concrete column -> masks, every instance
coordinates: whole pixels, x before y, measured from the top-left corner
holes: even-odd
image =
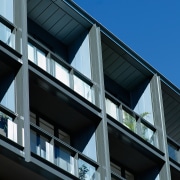
[[[162,94],[161,86],[160,77],[156,75],[155,74],[151,81],[152,97],[153,105],[153,109],[155,122],[155,126],[157,130],[157,135],[158,145],[160,150],[165,153],[164,157],[165,163],[162,168],[160,172],[160,179],[162,180],[166,179],[167,180],[171,180],[170,170],[169,163],[169,159],[167,141],[166,132],[165,121],[163,105]]]
[[[102,114],[102,119],[98,126],[96,131],[97,139],[97,146],[98,162],[100,165],[98,171],[101,175],[100,179],[109,180],[111,179],[110,162],[109,151],[108,134],[107,121],[106,117],[105,104],[105,97],[104,82],[103,69],[102,58],[101,41],[100,32],[100,28],[95,25],[94,24],[89,33],[90,39],[90,51],[92,70],[92,76],[93,80],[96,84],[95,85],[95,103],[100,107]]]

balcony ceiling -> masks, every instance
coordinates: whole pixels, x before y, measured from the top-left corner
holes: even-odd
[[[107,43],[106,41],[102,43],[102,48],[103,66],[105,74],[106,75],[114,81],[125,89],[129,91],[141,84],[144,80],[153,75],[147,70],[138,64],[138,62],[134,59],[124,50],[119,47],[118,48],[113,45],[111,46],[108,41]]]
[[[168,136],[172,138],[174,140],[180,144],[180,96],[178,95],[163,83],[162,84],[162,90],[163,102],[165,118],[166,129]]]
[[[67,44],[71,43],[74,39],[89,28],[91,27],[91,23],[89,22],[73,9],[66,3],[64,1],[58,0],[60,1],[46,0],[28,0],[27,8],[28,18],[29,18],[39,25],[48,32],[56,38],[59,39],[62,43]]]

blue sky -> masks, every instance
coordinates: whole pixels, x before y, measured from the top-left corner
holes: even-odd
[[[90,15],[104,26],[146,61],[156,69],[170,81],[180,89],[180,0],[113,0],[73,0],[78,5]]]

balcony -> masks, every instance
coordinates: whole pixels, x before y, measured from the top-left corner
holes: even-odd
[[[60,171],[64,172],[64,171],[74,176],[75,180],[77,176],[80,179],[87,180],[92,179],[96,180],[100,179],[97,171],[98,165],[97,163],[91,160],[80,152],[75,149],[68,144],[66,140],[66,142],[62,140],[62,134],[60,139],[54,136],[44,129],[41,128],[33,123],[31,123],[31,152],[32,156],[41,161],[49,165],[54,167]]]
[[[93,104],[95,104],[94,93],[94,84],[91,80],[87,78],[82,74],[67,63],[59,58],[48,49],[44,47],[45,48],[41,47],[40,48],[36,47],[37,45],[36,46],[29,43],[28,46],[28,59],[39,67],[44,71],[45,71],[55,78],[57,80],[67,87],[70,88],[79,95],[88,101]]]
[[[148,116],[148,113],[146,112],[144,113],[139,115],[124,104],[120,101],[114,98],[109,94],[109,98],[106,98],[106,108],[107,116],[111,119],[116,123],[121,123],[127,130],[132,132],[136,134],[149,143],[157,147],[158,147],[157,141],[156,138],[156,130],[154,126],[144,119]]]

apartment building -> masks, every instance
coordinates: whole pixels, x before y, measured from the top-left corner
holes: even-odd
[[[126,180],[180,180],[180,90],[126,45],[72,1],[68,0],[1,0],[0,9],[0,179],[53,180]]]

